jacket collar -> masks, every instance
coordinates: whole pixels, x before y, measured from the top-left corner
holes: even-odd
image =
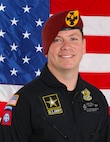
[[[58,81],[55,77],[49,70],[47,66],[47,62],[42,70],[40,77],[43,82],[46,82],[44,83],[52,87],[58,87],[59,88],[60,87],[67,88],[64,84]],[[78,90],[79,91],[85,88],[86,87],[84,82],[81,77],[80,74],[78,74],[78,78],[77,83],[75,90],[76,92]]]

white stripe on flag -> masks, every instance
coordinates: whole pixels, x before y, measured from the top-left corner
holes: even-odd
[[[103,35],[108,36],[110,36],[110,16],[106,17],[108,16],[82,16],[82,17],[84,24],[84,34],[86,35],[90,35],[88,36],[92,35],[96,36],[95,35],[105,36]]]
[[[4,84],[0,84],[0,101],[3,102],[7,102],[14,93],[16,93],[16,91],[17,91],[23,86],[21,85],[10,85]]]
[[[106,98],[109,105],[110,107],[110,89],[101,89],[101,90]]]
[[[84,55],[82,60],[80,64],[80,72],[100,72],[98,73],[103,72],[110,72],[110,54],[91,54],[93,53],[89,54],[88,53]]]

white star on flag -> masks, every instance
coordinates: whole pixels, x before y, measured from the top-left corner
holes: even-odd
[[[29,39],[29,37],[31,34],[30,32],[29,34],[27,30],[24,34],[23,32],[24,38],[23,36],[24,39],[27,38]]]
[[[14,42],[11,46],[10,44],[11,50],[12,51],[14,50],[17,51],[17,46],[18,48],[17,44],[16,46]]]
[[[0,56],[0,62],[4,62],[5,57],[2,56],[2,53]]]
[[[37,27],[40,26],[42,27],[42,24],[45,22],[40,20],[42,19],[39,18],[38,21],[34,21],[38,24],[36,25]]]
[[[41,72],[39,68],[36,72],[35,70],[36,77],[40,76]]]
[[[24,58],[21,59],[24,60],[23,64],[26,63],[30,64],[29,63],[30,57],[29,59],[26,55]]]
[[[2,12],[6,11],[4,10],[6,7],[7,6],[3,6],[2,2],[0,6],[0,11],[4,11]]]
[[[10,69],[11,75],[12,76],[13,75],[17,76],[17,74],[15,74],[19,71],[14,68],[11,70]]]
[[[7,32],[3,32],[1,28],[0,33],[0,37],[4,37],[4,34]]]
[[[24,11],[24,13],[28,12],[29,14],[30,12],[31,7],[27,7],[29,6],[27,4],[26,7],[23,7]]]
[[[40,51],[41,53],[43,48],[43,47],[40,46],[40,44],[37,44],[39,45],[34,47],[37,49],[36,52]]]
[[[13,23],[10,25],[16,25],[17,27],[17,22],[20,20],[16,20],[14,16],[13,20],[9,20]]]

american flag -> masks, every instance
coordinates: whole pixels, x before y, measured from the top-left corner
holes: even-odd
[[[110,107],[110,46],[109,48],[110,42],[110,12],[109,8],[110,4],[110,0],[88,0],[90,1],[84,0],[25,0],[12,0],[14,1],[8,0],[0,0],[0,49],[0,92],[0,115],[2,115],[2,110],[5,103],[9,100],[10,96],[16,92],[20,88],[25,84],[40,75],[41,70],[46,60],[42,53],[41,34],[41,30],[46,20],[49,16],[49,14],[54,14],[54,13],[68,9],[78,9],[81,15],[84,22],[84,34],[86,39],[87,45],[87,52],[84,56],[80,66],[80,71],[83,78],[100,89],[104,94],[107,100]]]
[[[1,103],[0,109],[1,113],[5,103],[9,100],[11,95],[14,93],[25,84],[29,82],[39,76],[42,68],[46,60],[42,52],[41,33],[42,28],[46,20],[49,16],[50,10],[49,12],[50,7],[49,0],[0,0],[0,84],[0,105]]]
[[[85,80],[89,82],[101,90],[105,96],[108,102],[109,106],[109,115],[110,113],[110,12],[109,8],[110,4],[110,0],[88,0],[90,1],[85,0],[81,1],[83,0],[51,0],[50,3],[50,12],[54,14],[55,13],[63,10],[70,9],[77,9],[79,10],[81,15],[84,22],[84,33],[86,40],[87,46],[86,48],[87,52],[84,56],[81,62],[80,67],[80,72],[82,76]]]

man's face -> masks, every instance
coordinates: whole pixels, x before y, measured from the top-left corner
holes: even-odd
[[[84,54],[86,49],[85,48],[86,44],[85,46],[85,39],[83,39],[82,34],[79,29],[75,29],[71,30],[59,31],[56,37],[50,46],[49,49],[47,57],[48,57],[48,66],[50,69],[61,70],[71,70],[78,69],[80,61],[82,58],[83,54]]]

